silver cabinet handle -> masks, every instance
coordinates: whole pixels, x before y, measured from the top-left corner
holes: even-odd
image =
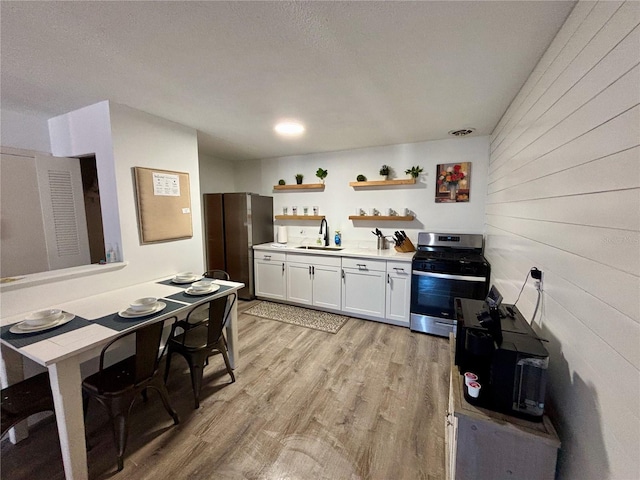
[[[282,273],[286,272],[285,271],[285,264],[283,261],[282,266]]]
[[[397,267],[393,267],[394,270],[404,272],[404,268]]]
[[[312,274],[314,277],[315,273],[315,266],[313,266],[311,268]]]
[[[366,264],[356,264],[359,270],[367,270],[367,268]]]
[[[264,255],[263,258],[265,260],[269,260],[271,259],[271,255]]]
[[[343,280],[345,279],[345,273],[344,269],[341,269],[341,273],[342,271],[341,275]]]
[[[310,266],[308,266],[308,272],[311,277],[312,270],[312,267]]]
[[[390,284],[390,274],[387,274],[387,283]]]

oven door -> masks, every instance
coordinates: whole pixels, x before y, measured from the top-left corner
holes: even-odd
[[[455,316],[454,301],[456,297],[476,299],[484,299],[486,295],[487,278],[483,276],[473,276],[428,272],[417,270],[412,270],[411,301],[411,313],[431,317],[454,320]]]

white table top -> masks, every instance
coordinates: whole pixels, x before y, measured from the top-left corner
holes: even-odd
[[[81,355],[85,352],[92,351],[96,346],[103,345],[111,339],[129,330],[116,330],[97,324],[92,324],[19,348],[15,347],[5,340],[0,340],[4,348],[8,347],[16,350],[23,355],[44,366],[48,366],[71,356]],[[150,296],[160,298],[165,298],[176,293],[184,291],[184,286],[176,285],[168,285],[157,283],[169,278],[163,278],[144,283],[126,287],[81,299],[69,302],[51,305],[50,308],[57,308],[74,314],[87,320],[93,320],[126,309],[130,302],[138,298]],[[176,315],[183,315],[197,305],[210,300],[218,295],[226,295],[243,287],[242,283],[216,280],[216,283],[232,287],[232,290],[227,290],[200,297],[193,303],[184,303],[184,308],[155,316],[148,321],[153,322],[161,321]],[[21,321],[25,318],[25,313],[0,319],[0,326],[13,324]],[[141,323],[134,323],[131,328],[138,328]],[[176,300],[170,300],[176,303],[182,303]]]

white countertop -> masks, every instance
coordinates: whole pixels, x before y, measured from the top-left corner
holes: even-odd
[[[415,252],[402,253],[397,251],[392,247],[382,250],[367,248],[357,248],[345,247],[340,250],[321,250],[298,248],[301,244],[278,244],[274,242],[270,242],[254,246],[254,250],[314,255],[325,255],[343,257],[351,257],[377,259],[407,262],[411,262]]]

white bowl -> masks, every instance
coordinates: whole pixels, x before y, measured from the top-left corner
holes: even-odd
[[[62,312],[60,309],[47,309],[45,310],[38,311],[30,314],[25,318],[24,323],[30,326],[38,326],[50,323],[59,318]]]
[[[156,304],[158,299],[155,297],[145,297],[134,300],[129,306],[130,310],[135,311],[144,311],[152,309]]]
[[[191,284],[191,288],[194,290],[199,291],[207,290],[211,288],[212,282],[210,281],[198,281]]]
[[[176,274],[174,278],[179,281],[188,281],[194,278],[195,274],[192,272],[183,272]]]

